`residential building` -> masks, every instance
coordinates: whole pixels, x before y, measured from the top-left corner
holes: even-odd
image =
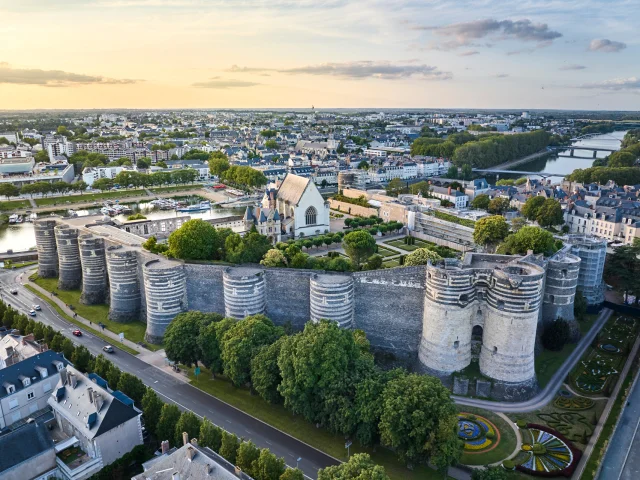
[[[245,230],[249,231],[254,225],[259,233],[268,237],[271,242],[275,244],[281,241],[281,217],[276,209],[248,206],[243,219],[245,223]]]
[[[4,428],[24,419],[34,416],[37,412],[46,408],[48,399],[60,378],[60,373],[68,363],[62,354],[49,350],[8,366],[0,371],[0,429]]]
[[[16,132],[0,132],[0,138],[5,138],[11,143],[15,143],[16,145],[19,141],[19,134]]]
[[[46,345],[41,345],[36,342],[33,335],[23,336],[16,334],[9,333],[0,339],[0,369],[2,369],[20,362],[24,360],[47,350]]]
[[[60,477],[56,461],[56,453],[53,441],[44,423],[28,423],[18,429],[0,437],[0,479],[5,480],[23,480],[27,479],[38,480],[56,479]]]
[[[461,209],[467,207],[469,203],[469,196],[459,190],[452,189],[451,187],[446,187],[432,186],[430,192],[431,196],[438,198],[442,200],[446,200],[452,203],[456,209]]]
[[[131,169],[123,166],[106,166],[102,167],[87,167],[83,169],[82,175],[82,179],[87,185],[91,187],[95,181],[103,178],[110,179],[116,178],[117,174],[125,170],[129,170]]]
[[[113,393],[89,379],[73,367],[69,366],[60,373],[60,380],[49,397],[48,404],[53,410],[56,427],[52,433],[55,438],[59,438],[58,447],[61,453],[65,448],[79,448],[83,453],[81,462],[67,464],[58,458],[58,467],[68,479],[84,479],[96,473],[106,465],[110,464],[143,442],[141,419],[141,412],[133,406],[127,396],[117,395],[128,400],[124,402]]]

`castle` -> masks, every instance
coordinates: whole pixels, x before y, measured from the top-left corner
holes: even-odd
[[[548,260],[539,255],[513,256],[467,253],[462,260],[448,260],[431,265],[370,271],[337,273],[290,269],[186,263],[151,254],[141,248],[142,238],[105,223],[85,218],[49,219],[35,221],[36,242],[39,256],[39,276],[58,277],[60,289],[82,288],[81,301],[87,304],[109,303],[111,320],[122,322],[141,320],[147,322],[146,341],[160,343],[167,326],[178,313],[191,309],[217,313],[236,318],[263,313],[280,325],[290,322],[295,329],[302,329],[306,322],[325,318],[336,321],[341,327],[363,329],[374,349],[392,353],[397,357],[417,361],[418,368],[445,379],[478,359],[481,373],[492,380],[494,396],[507,399],[529,398],[537,389],[534,367],[536,339],[546,324],[560,317],[573,323],[573,303],[577,288],[584,290],[592,307],[602,300],[602,272],[607,243],[593,237],[578,234],[564,237],[565,247]]]

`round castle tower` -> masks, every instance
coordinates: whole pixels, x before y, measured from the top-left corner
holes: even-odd
[[[147,261],[143,266],[144,285],[146,298],[147,324],[145,339],[151,343],[161,343],[166,328],[176,315],[187,310],[186,299],[186,281],[184,267],[181,262],[162,259]]]
[[[104,304],[108,296],[108,284],[104,240],[99,237],[95,237],[90,234],[85,234],[79,236],[79,246],[82,269],[82,287],[81,302],[88,305],[99,304]]]
[[[59,225],[54,228],[59,260],[59,271],[58,288],[62,290],[70,290],[79,288],[82,283],[82,271],[78,241],[78,230],[64,225]]]
[[[567,321],[574,322],[574,302],[580,269],[581,259],[575,255],[563,252],[559,252],[548,261],[543,306],[543,317],[549,321],[554,321],[558,318],[562,318]]]
[[[235,268],[228,268],[223,273],[223,286],[225,306],[225,316],[233,318],[240,319],[257,314],[263,314],[266,308],[265,289],[265,282],[264,273],[262,269],[248,267],[239,267]]]
[[[536,265],[522,262],[513,262],[505,266],[494,268],[487,289],[487,309],[480,360],[480,370],[484,375],[506,383],[535,383],[534,352],[537,326],[542,297],[542,287],[544,280],[544,269]]]
[[[449,261],[436,265],[428,264],[426,272],[427,277],[423,318],[423,329],[418,356],[420,361],[427,369],[436,373],[446,374],[463,369],[471,362],[471,337],[475,312],[474,303],[476,296],[473,270],[461,268],[459,261]]]
[[[107,249],[106,258],[110,287],[110,300],[109,319],[115,321],[123,323],[139,319],[141,299],[141,293],[138,278],[138,258],[135,249],[119,246],[112,246]]]
[[[35,233],[36,247],[38,254],[38,275],[43,278],[54,278],[58,276],[58,254],[55,235],[56,220],[50,219],[42,219],[34,221],[34,229]]]
[[[354,285],[353,278],[349,276],[338,275],[314,274],[310,280],[310,321],[317,322],[322,319],[327,319],[337,322],[340,327],[349,328],[353,327],[354,315]]]

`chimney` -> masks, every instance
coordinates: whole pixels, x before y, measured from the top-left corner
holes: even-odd
[[[94,394],[94,402],[96,407],[96,411],[99,412],[101,409],[104,401],[101,395],[101,394],[96,391]]]
[[[193,438],[190,443],[194,446],[198,447],[198,442],[197,438]]]
[[[62,384],[63,385],[65,385],[67,382],[67,371],[68,370],[64,369],[60,371],[60,376]]]
[[[214,468],[212,464],[207,463],[205,467],[205,470],[207,475],[211,475],[211,472],[212,474]]]
[[[92,387],[88,387],[87,392],[88,390],[88,396],[90,403],[93,403],[93,389]]]
[[[77,385],[77,376],[74,374],[76,373],[71,372],[69,376],[70,382],[71,387],[75,389]]]
[[[183,432],[182,435],[183,441],[183,445],[186,445],[189,441],[189,437],[187,432]]]
[[[7,357],[11,357],[13,354],[14,350],[12,346],[8,346],[10,347],[6,347],[6,355]]]
[[[180,480],[180,476],[178,472],[174,472],[172,475],[171,479],[174,480]]]
[[[448,195],[451,195],[451,187],[448,187]]]
[[[192,461],[196,454],[196,452],[195,448],[191,447],[188,447],[186,452],[187,458],[190,461]]]
[[[169,449],[169,444],[168,440],[165,440],[161,442],[161,450],[162,454],[164,454],[168,453]]]

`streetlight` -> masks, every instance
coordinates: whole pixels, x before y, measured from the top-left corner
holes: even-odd
[[[352,441],[350,440],[349,440],[345,443],[345,447],[348,451],[348,460],[350,457],[350,446],[352,445]]]

